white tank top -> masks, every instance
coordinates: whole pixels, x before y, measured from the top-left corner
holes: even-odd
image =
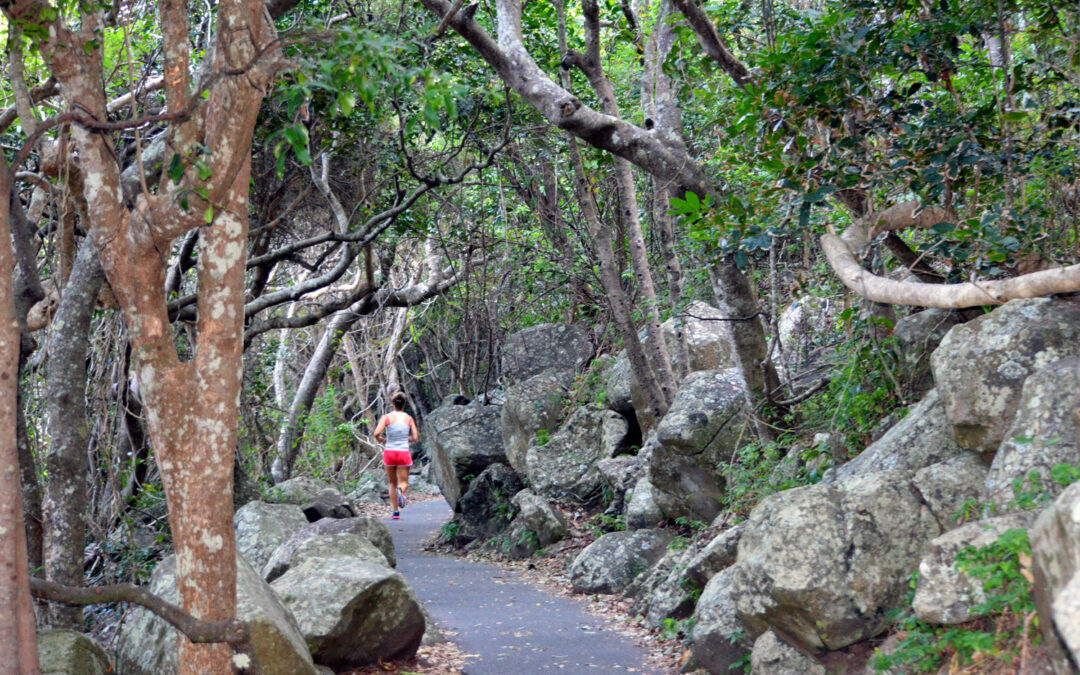
[[[386,424],[385,435],[386,440],[385,447],[386,450],[410,450],[409,446],[410,424],[399,416],[395,422]]]

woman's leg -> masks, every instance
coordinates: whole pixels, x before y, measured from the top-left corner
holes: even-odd
[[[389,500],[393,511],[398,511],[396,494],[397,480],[397,466],[384,465],[388,479],[388,484]]]
[[[397,481],[398,487],[400,487],[403,493],[407,491],[410,466],[397,466]]]

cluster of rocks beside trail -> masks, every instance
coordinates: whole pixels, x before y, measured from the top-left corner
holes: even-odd
[[[308,478],[294,478],[275,487],[270,496],[278,503],[252,501],[237,510],[234,517],[237,551],[237,614],[250,625],[252,646],[264,673],[286,675],[344,670],[414,655],[429,628],[424,610],[403,576],[395,571],[396,558],[390,530],[376,518],[355,515],[350,500],[334,488]],[[119,630],[115,667],[123,675],[159,675],[177,672],[177,632],[164,621],[145,609],[137,608],[128,613]],[[177,603],[175,557],[168,557],[154,567],[148,590],[166,601]]]
[[[559,507],[603,513],[620,530],[603,535],[577,555],[568,569],[574,589],[583,593],[621,593],[650,624],[693,618],[688,669],[727,674],[730,665],[749,661],[754,672],[827,672],[823,655],[874,638],[889,629],[889,616],[906,604],[912,573],[919,571],[913,610],[926,623],[951,624],[969,621],[986,598],[981,585],[956,570],[955,556],[962,547],[986,545],[1012,529],[1030,533],[1038,607],[1056,673],[1074,672],[1080,658],[1080,486],[1065,489],[1050,476],[1056,464],[1080,465],[1074,414],[1080,389],[1080,304],[1054,299],[1015,300],[966,324],[950,311],[930,310],[907,316],[895,328],[905,374],[923,398],[865,449],[829,448],[840,457],[857,456],[828,470],[820,482],[768,495],[734,528],[720,509],[726,491],[724,470],[748,435],[745,385],[730,356],[730,338],[717,310],[698,304],[684,315],[682,330],[692,338],[677,396],[662,419],[646,421],[625,355],[593,358],[586,334],[573,326],[536,326],[508,340],[502,363],[507,389],[481,402],[456,401],[430,414],[425,440],[435,479],[455,512],[456,545],[488,545],[516,558],[555,544],[568,531]],[[671,523],[701,523],[704,529],[690,541],[672,534]],[[792,349],[808,359],[809,345],[787,338]],[[669,320],[664,333],[673,342],[677,327]]]

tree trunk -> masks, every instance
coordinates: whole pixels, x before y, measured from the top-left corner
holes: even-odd
[[[677,391],[677,386],[661,325],[657,299],[640,220],[640,214],[631,162],[617,155],[613,157],[617,185],[637,288],[644,301],[645,328],[649,343],[650,364],[666,406],[672,402]],[[603,71],[600,59],[599,10],[596,0],[582,0],[586,33],[586,54],[567,54],[564,60],[564,67],[570,62],[578,66],[587,77],[600,102],[600,109],[605,114],[619,119],[620,113],[613,86]]]
[[[0,435],[0,558],[3,568],[0,578],[0,606],[5,609],[0,623],[0,653],[4,654],[4,670],[15,673],[35,673],[39,671],[33,609],[29,588],[26,533],[23,519],[18,450],[16,436],[10,432],[17,426],[20,332],[15,312],[14,291],[14,261],[11,242],[10,200],[12,177],[5,160],[0,159],[0,429],[9,429]]]
[[[775,439],[774,427],[788,411],[776,407],[773,402],[773,409],[764,415],[763,407],[771,402],[771,393],[779,389],[779,378],[770,359],[758,305],[754,298],[747,278],[730,259],[724,258],[712,265],[709,270],[717,301],[728,315],[734,353],[743,373],[759,437],[765,440]]]
[[[666,413],[669,404],[646,357],[633,322],[631,305],[623,289],[614,254],[611,230],[600,219],[575,136],[567,135],[568,149],[575,176],[575,194],[590,234],[600,267],[600,276],[614,320],[623,338],[633,376],[642,391],[647,409],[647,416],[654,423]],[[565,9],[562,1],[558,2],[560,51],[566,53],[565,28]],[[569,73],[564,69],[562,73],[564,87],[569,87]],[[642,421],[647,427],[651,421],[647,419]]]
[[[291,472],[299,452],[300,438],[304,425],[304,417],[310,410],[343,336],[361,316],[351,308],[333,315],[322,335],[306,367],[289,409],[288,415],[281,427],[277,445],[277,454],[272,464],[271,473],[275,481],[279,483],[291,477]]]
[[[17,405],[16,438],[21,476],[21,489],[23,516],[26,531],[28,563],[31,569],[38,569],[43,566],[44,556],[43,541],[44,521],[42,513],[42,493],[37,465],[32,452],[25,416],[22,378],[19,378],[17,397],[18,401]],[[22,373],[22,365],[18,371]]]
[[[47,411],[47,431],[50,441],[46,464],[48,476],[44,505],[46,527],[45,544],[45,575],[47,579],[68,586],[82,586],[87,503],[87,447],[88,431],[85,414],[86,364],[88,337],[93,310],[103,276],[94,242],[87,238],[80,249],[50,328],[46,391]],[[81,629],[82,607],[55,604],[50,606],[51,624],[55,627]]]

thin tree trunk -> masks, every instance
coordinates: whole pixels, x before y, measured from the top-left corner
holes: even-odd
[[[569,153],[575,176],[575,194],[590,234],[600,267],[600,276],[614,320],[623,338],[633,377],[642,391],[647,409],[646,419],[640,420],[644,427],[650,427],[666,413],[669,404],[649,364],[633,323],[630,303],[622,287],[614,255],[611,231],[600,219],[575,136],[567,135]],[[559,15],[559,30],[560,50],[565,54],[565,7],[561,0],[556,3]],[[569,87],[569,73],[564,69],[562,73],[564,87]]]
[[[31,569],[40,569],[44,563],[44,519],[42,513],[42,490],[38,475],[37,464],[33,455],[26,422],[22,378],[19,377],[16,430],[16,438],[19,460],[23,516],[26,532],[28,561]]]
[[[630,256],[638,291],[644,300],[645,328],[649,343],[650,363],[666,405],[670,404],[678,390],[660,320],[657,298],[640,221],[640,213],[631,163],[623,157],[613,156],[616,180],[630,251]],[[600,102],[601,112],[619,119],[620,113],[613,86],[603,71],[600,52],[599,9],[596,0],[582,0],[586,33],[586,54],[566,54],[564,66],[569,62],[579,67],[587,77]]]
[[[47,579],[68,586],[81,586],[83,579],[83,561],[88,498],[87,453],[88,428],[86,422],[85,394],[87,381],[86,362],[88,339],[93,309],[103,277],[95,244],[87,238],[80,249],[50,328],[50,351],[47,369],[46,399],[47,403],[47,428],[50,444],[46,465],[49,478],[46,488],[44,508],[47,531],[45,537],[45,574]],[[56,604],[50,606],[51,624],[56,627],[80,629],[82,621],[82,607]]]
[[[734,352],[746,382],[750,402],[753,407],[757,431],[762,439],[771,440],[776,437],[771,423],[775,426],[787,411],[777,408],[774,403],[770,414],[763,415],[762,408],[770,402],[770,395],[779,388],[779,378],[770,359],[758,305],[754,298],[747,278],[730,259],[725,258],[712,265],[709,271],[718,303],[728,314]]]
[[[33,610],[29,587],[26,533],[23,518],[18,451],[16,435],[9,432],[0,434],[0,556],[4,569],[0,577],[0,606],[5,610],[0,623],[0,653],[4,653],[5,669],[15,673],[35,673],[39,671]],[[20,347],[20,331],[15,312],[14,259],[11,244],[10,196],[12,187],[12,176],[5,161],[0,158],[0,428],[14,430],[17,424]]]

